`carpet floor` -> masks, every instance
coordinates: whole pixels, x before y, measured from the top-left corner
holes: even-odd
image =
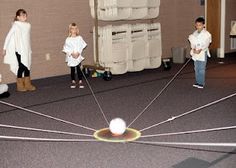
[[[164,133],[169,133],[225,127],[236,126],[236,96],[232,96],[236,94],[236,55],[225,58],[220,64],[218,59],[213,58],[208,61],[206,79],[206,85],[203,90],[192,87],[194,80],[193,61],[189,62],[185,68],[174,78],[174,77],[184,64],[171,64],[171,69],[165,71],[163,67],[136,72],[132,72],[121,75],[113,75],[112,81],[105,81],[101,78],[88,77],[89,86],[84,79],[85,89],[70,89],[70,75],[47,78],[32,81],[37,87],[37,91],[21,93],[15,91],[15,84],[9,84],[10,98],[1,99],[0,108],[0,168],[7,168],[134,168],[236,168],[236,147],[216,146],[195,146],[196,143],[236,143],[236,129],[186,134],[162,136],[154,136]],[[94,131],[108,127],[108,122],[115,117],[123,118],[132,129],[142,130],[142,136],[155,135],[151,137],[142,137],[135,141],[122,143],[109,143],[96,140],[93,136]],[[3,125],[14,126],[83,134],[84,135],[69,135],[4,127]],[[188,142],[188,145],[166,144],[162,142]],[[4,102],[10,103],[11,105],[2,104]],[[173,117],[177,117],[173,120],[167,120]],[[11,139],[3,139],[7,137],[14,137]],[[62,141],[68,138],[72,140]],[[94,94],[90,91],[90,86]],[[34,140],[26,138],[35,138]]]

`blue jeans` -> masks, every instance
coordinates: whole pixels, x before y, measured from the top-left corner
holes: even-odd
[[[205,84],[205,76],[206,70],[207,58],[207,54],[205,57],[205,61],[194,61],[195,78],[197,84],[202,85],[204,86]]]

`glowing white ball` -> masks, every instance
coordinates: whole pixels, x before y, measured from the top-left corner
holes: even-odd
[[[124,120],[120,118],[116,118],[114,119],[113,119],[110,121],[109,128],[112,134],[116,135],[117,136],[121,135],[125,132],[126,128],[126,124]]]

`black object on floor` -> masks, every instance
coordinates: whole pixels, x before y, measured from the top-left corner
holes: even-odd
[[[0,99],[4,98],[8,98],[10,95],[11,94],[7,91],[8,92],[5,92],[1,94],[0,95]]]

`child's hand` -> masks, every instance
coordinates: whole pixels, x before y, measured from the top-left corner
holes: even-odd
[[[196,54],[201,54],[199,53],[203,50],[202,49],[196,50],[197,49],[193,49],[193,53]]]
[[[74,52],[71,54],[74,59],[75,57],[75,59],[79,57],[80,54],[78,52]]]
[[[5,56],[6,54],[6,50],[3,50],[2,52],[2,56]]]

